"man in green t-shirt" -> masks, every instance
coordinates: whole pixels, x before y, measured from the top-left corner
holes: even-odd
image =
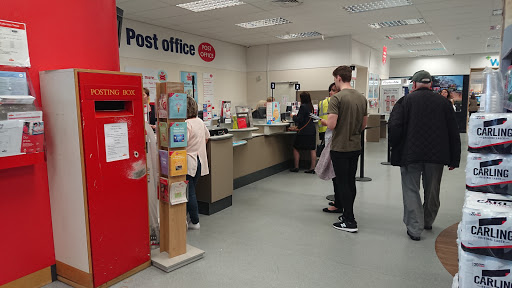
[[[365,129],[367,121],[367,100],[363,95],[351,87],[350,83],[352,76],[352,71],[350,67],[346,66],[340,66],[333,71],[334,81],[340,92],[331,97],[328,110],[327,128],[333,130],[333,136],[331,144],[331,158],[336,177],[337,184],[335,194],[335,203],[342,203],[343,209],[343,215],[339,217],[340,222],[334,223],[333,228],[349,232],[357,232],[358,230],[354,215],[353,208],[356,192],[355,178],[358,160],[361,150],[361,132]]]

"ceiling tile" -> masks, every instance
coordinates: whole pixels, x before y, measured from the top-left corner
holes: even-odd
[[[119,7],[120,8],[129,13],[136,13],[149,10],[161,8],[169,6],[169,4],[156,0],[143,0],[145,1],[137,0],[129,0],[131,1],[121,2],[117,3]]]

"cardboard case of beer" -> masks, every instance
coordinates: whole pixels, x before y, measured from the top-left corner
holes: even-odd
[[[512,155],[500,154],[491,154],[469,153],[467,158],[466,173],[466,189],[470,191],[508,195],[512,195]]]
[[[467,191],[463,211],[460,236],[461,248],[466,252],[512,261],[512,197],[500,195]]]
[[[473,113],[470,118],[468,132],[468,152],[477,153],[512,154],[512,114],[498,113],[493,114],[491,113]]]
[[[512,262],[510,261],[474,254],[462,251],[459,257],[459,268],[458,287],[463,288],[471,288],[475,287],[484,288],[507,287],[512,288],[512,276],[511,272],[512,266]]]

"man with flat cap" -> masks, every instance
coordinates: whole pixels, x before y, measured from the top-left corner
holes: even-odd
[[[412,85],[412,92],[398,100],[390,114],[389,123],[389,141],[391,149],[391,165],[400,166],[401,172],[404,212],[403,221],[407,228],[407,234],[412,240],[419,241],[420,236],[424,229],[431,230],[440,206],[439,194],[444,165],[448,166],[450,170],[459,167],[461,148],[460,138],[453,108],[449,100],[431,90],[432,78],[429,72],[420,70],[411,77]],[[420,195],[420,179],[423,183],[424,195],[423,204]]]

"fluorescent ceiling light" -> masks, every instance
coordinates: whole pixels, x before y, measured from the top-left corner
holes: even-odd
[[[237,0],[200,0],[202,1],[188,2],[190,3],[177,4],[178,7],[190,10],[194,12],[199,12],[217,9],[223,8],[245,4],[244,2]]]
[[[368,24],[369,26],[370,27],[376,29],[380,28],[384,28],[400,26],[409,25],[420,24],[424,24],[425,20],[422,18],[416,18],[418,19],[414,19],[398,20],[381,22]]]
[[[414,37],[429,36],[434,35],[434,33],[432,32],[416,32],[418,33],[414,33],[398,34],[385,36],[389,39],[406,38]]]
[[[401,47],[412,46],[429,45],[437,44],[441,44],[441,42],[437,40],[435,41],[429,41],[419,42],[405,43],[399,44],[397,45]]]
[[[238,26],[249,29],[269,26],[287,24],[292,22],[283,18],[279,17],[275,18],[267,19],[252,21],[253,22],[248,22],[236,24]]]
[[[352,13],[357,13],[370,11],[375,10],[405,6],[412,5],[413,3],[409,0],[382,0],[384,1],[379,1],[352,5],[343,7],[347,12]]]
[[[495,16],[501,16],[503,13],[503,9],[496,9],[492,11],[492,15]]]
[[[284,39],[304,38],[310,37],[321,36],[322,36],[322,34],[318,32],[314,31],[312,32],[306,32],[296,33],[284,35],[276,36],[277,38]]]
[[[488,37],[488,40],[496,40],[501,39],[501,36],[497,35],[498,36],[494,36]]]
[[[424,49],[408,50],[409,52],[413,53],[418,52],[435,51],[443,51],[446,49],[444,48],[426,48]]]

